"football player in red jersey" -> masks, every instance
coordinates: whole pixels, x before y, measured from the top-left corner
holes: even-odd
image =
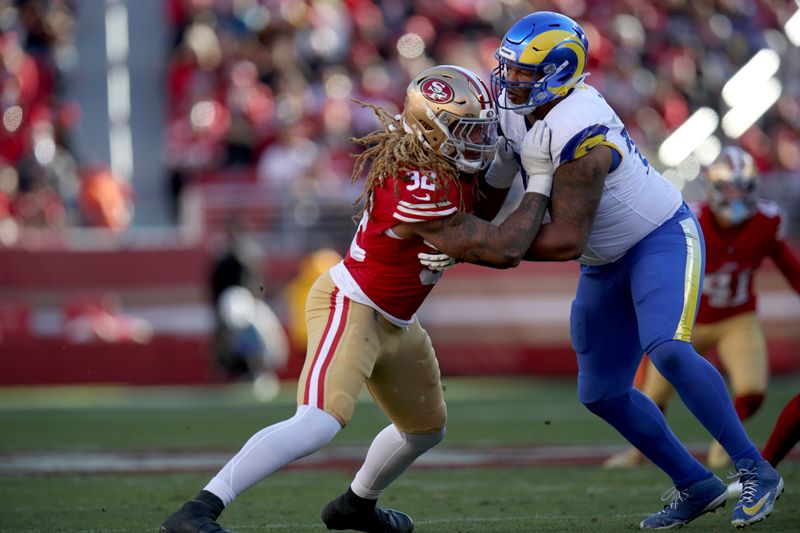
[[[307,357],[297,388],[298,409],[293,417],[258,431],[196,497],[167,518],[161,526],[161,533],[226,533],[216,521],[223,509],[245,490],[287,464],[313,452],[327,443],[350,421],[357,398],[364,385],[392,423],[376,436],[358,473],[347,491],[327,505],[321,516],[328,529],[389,533],[413,531],[413,521],[404,513],[375,506],[379,495],[419,456],[442,440],[445,431],[446,411],[438,365],[430,339],[414,314],[442,274],[419,263],[418,254],[442,252],[461,260],[502,268],[518,265],[539,230],[548,201],[553,171],[550,159],[527,158],[522,161],[530,179],[519,207],[499,227],[474,216],[481,175],[494,158],[497,145],[497,112],[493,98],[482,80],[469,70],[453,66],[436,66],[422,72],[408,86],[403,112],[397,118],[372,105],[384,128],[354,141],[367,148],[357,159],[353,174],[355,182],[368,165],[363,193],[364,209],[355,235],[345,259],[320,276],[310,290],[305,307],[308,330]],[[526,142],[549,144],[549,130],[541,124],[532,127]]]
[[[698,352],[703,353],[714,345],[730,379],[737,414],[742,421],[751,417],[762,404],[767,386],[768,368],[766,344],[763,331],[756,313],[757,296],[754,290],[754,275],[766,257],[771,258],[793,288],[800,294],[800,261],[783,238],[781,232],[781,212],[776,203],[758,199],[758,178],[751,155],[737,147],[725,147],[715,161],[703,171],[708,201],[692,206],[704,232],[707,251],[705,281],[692,342]],[[642,389],[663,411],[673,394],[673,388],[648,361]],[[626,467],[643,463],[644,459],[638,450],[630,449],[611,457],[605,464],[609,467]],[[708,453],[708,465],[713,468],[721,468],[729,464],[729,457],[715,440]]]

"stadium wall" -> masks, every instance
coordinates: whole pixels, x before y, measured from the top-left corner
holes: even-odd
[[[213,366],[208,345],[212,322],[206,294],[211,257],[205,246],[164,246],[78,250],[60,246],[0,249],[0,385],[89,383],[164,384],[204,384],[228,380]],[[470,265],[457,265],[447,273],[418,314],[432,336],[444,375],[576,375],[575,358],[569,343],[567,316],[577,277],[576,264],[525,264],[514,270],[494,271]],[[773,373],[800,372],[800,301],[771,264],[767,264],[758,278],[761,300],[759,310],[767,335]],[[91,294],[116,294],[124,314],[142,318],[152,325],[154,335],[145,342],[128,340],[114,342],[78,341],[65,335],[63,324],[71,302]],[[282,287],[295,276],[301,257],[285,254],[265,260],[264,270],[272,287]],[[294,379],[299,374],[304,357],[302,346],[293,346],[291,362],[281,376]],[[280,315],[285,317],[278,297],[274,303]]]

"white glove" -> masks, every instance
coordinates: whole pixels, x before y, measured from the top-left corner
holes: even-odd
[[[496,154],[489,168],[485,177],[486,182],[492,187],[500,189],[506,189],[510,188],[518,171],[518,164],[513,151],[509,145],[505,137],[501,136],[497,140],[497,147]]]
[[[440,252],[430,253],[421,252],[422,253],[417,254],[421,264],[428,269],[435,272],[442,272],[457,262],[456,260],[446,254]]]
[[[537,120],[523,138],[520,154],[522,165],[529,178],[526,192],[533,192],[549,196],[551,191],[554,171],[554,166],[551,158],[550,149],[551,133],[549,128],[543,120]]]

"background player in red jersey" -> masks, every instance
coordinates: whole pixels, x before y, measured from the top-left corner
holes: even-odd
[[[476,204],[479,176],[490,164],[496,152],[497,113],[493,98],[481,78],[461,67],[441,66],[425,70],[409,84],[403,113],[397,118],[372,105],[384,128],[354,142],[367,148],[357,159],[353,175],[355,181],[369,162],[363,194],[364,207],[355,237],[344,260],[320,276],[310,290],[305,306],[308,329],[307,358],[297,387],[298,410],[293,417],[258,431],[195,498],[164,520],[160,533],[226,533],[216,521],[222,510],[242,492],[290,462],[309,454],[326,444],[350,421],[357,398],[364,384],[392,423],[376,436],[350,488],[323,510],[322,518],[328,528],[387,533],[413,531],[413,521],[401,512],[375,507],[378,496],[419,456],[442,440],[447,417],[438,365],[430,339],[414,314],[442,273],[432,271],[419,263],[418,254],[438,249],[457,259],[498,267],[517,266],[539,230],[548,201],[553,171],[550,159],[523,159],[530,181],[518,209],[497,227],[470,214]],[[525,142],[549,144],[549,130],[540,124],[533,126]]]
[[[795,290],[800,294],[800,261],[781,236],[781,211],[775,203],[757,199],[758,179],[751,155],[737,147],[725,147],[715,161],[705,171],[707,202],[692,206],[703,230],[707,249],[707,259],[703,291],[692,342],[698,352],[703,353],[714,345],[730,380],[737,414],[742,421],[751,417],[762,404],[767,386],[768,364],[764,334],[756,313],[757,296],[754,290],[754,277],[764,258],[770,257]],[[648,361],[642,391],[656,402],[663,411],[673,394],[673,388]],[[606,463],[607,468],[634,466],[645,462],[644,457],[634,448],[611,457]],[[708,453],[708,465],[719,469],[729,463],[729,457],[715,440]]]
[[[774,427],[762,452],[763,457],[774,466],[780,463],[794,446],[800,439],[800,393],[791,398],[782,409]]]

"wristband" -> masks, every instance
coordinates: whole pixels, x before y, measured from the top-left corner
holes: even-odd
[[[538,175],[533,175],[529,176],[528,184],[526,188],[526,192],[537,193],[549,197],[551,192],[553,176],[546,174],[540,174]]]

